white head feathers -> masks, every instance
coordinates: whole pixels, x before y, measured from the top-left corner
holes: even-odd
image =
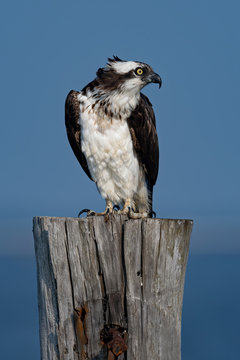
[[[141,66],[141,63],[136,62],[132,61],[117,61],[109,64],[107,65],[110,67],[118,73],[121,74],[127,73],[132,70],[134,70],[138,67]]]

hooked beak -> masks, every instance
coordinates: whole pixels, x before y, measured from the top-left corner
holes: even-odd
[[[159,88],[161,87],[162,83],[161,77],[156,73],[153,73],[150,78],[152,83],[157,83],[159,84]]]

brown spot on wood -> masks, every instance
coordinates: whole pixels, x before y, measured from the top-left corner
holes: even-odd
[[[116,356],[110,351],[109,350],[107,360],[115,360],[116,358]]]
[[[119,356],[128,349],[126,344],[127,338],[127,334],[126,329],[118,325],[114,324],[109,324],[103,326],[105,327],[101,330],[100,335],[100,339],[102,343],[106,346],[109,352],[108,355],[108,360]]]
[[[87,304],[84,304],[83,306],[74,310],[74,317],[75,329],[78,347],[78,350],[80,354],[80,359],[83,360],[87,359],[88,356],[86,351],[85,350],[85,346],[87,345],[88,341],[86,323],[86,318],[88,313],[88,309]]]

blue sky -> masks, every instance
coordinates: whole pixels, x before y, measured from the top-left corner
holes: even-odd
[[[7,1],[1,5],[0,17],[1,37],[1,115],[0,150],[1,172],[0,231],[1,235],[0,254],[33,254],[32,227],[32,217],[36,215],[61,216],[76,216],[79,210],[86,207],[101,210],[105,205],[93,184],[81,169],[71,150],[66,137],[64,122],[64,102],[69,89],[79,90],[95,77],[96,70],[105,64],[108,57],[114,54],[124,59],[137,60],[149,63],[161,76],[164,83],[160,91],[153,83],[143,90],[154,106],[160,143],[160,171],[154,194],[154,208],[159,217],[182,218],[193,218],[195,222],[190,251],[201,253],[240,253],[240,168],[239,163],[240,143],[239,139],[240,127],[240,28],[239,21],[240,3],[236,1],[131,1],[93,1],[89,2],[73,1],[23,1]]]

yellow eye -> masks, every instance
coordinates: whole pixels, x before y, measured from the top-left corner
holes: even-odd
[[[143,73],[143,69],[141,68],[137,68],[136,71],[135,71],[137,75],[142,75]]]

